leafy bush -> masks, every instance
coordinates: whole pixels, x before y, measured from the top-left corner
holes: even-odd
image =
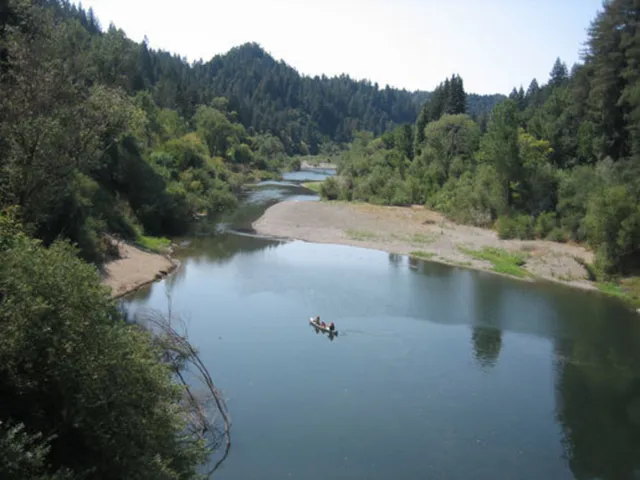
[[[0,389],[2,393],[1,422],[10,420],[16,425],[24,424],[24,430],[0,425],[0,478],[65,478],[61,476],[38,476],[43,473],[68,469],[78,478],[153,478],[174,479],[193,478],[197,467],[204,459],[204,446],[185,433],[188,419],[182,404],[182,390],[174,383],[172,371],[162,361],[164,353],[146,331],[123,322],[96,269],[80,260],[75,249],[66,243],[54,243],[49,249],[21,234],[10,233],[2,242],[0,248],[0,321]],[[46,443],[37,437],[41,434],[49,441],[50,452]],[[0,216],[0,225],[13,224]],[[12,464],[3,460],[15,453]]]
[[[567,241],[567,235],[565,231],[561,228],[560,227],[556,227],[551,230],[552,231],[548,234],[547,239],[555,242],[560,242],[562,243]]]
[[[340,195],[340,185],[335,177],[328,177],[322,184],[320,188],[320,193],[323,198],[329,200],[337,200]]]
[[[508,216],[499,217],[497,223],[497,227],[499,238],[504,239],[510,239],[514,238],[525,239],[529,239],[533,238],[533,218],[527,215],[514,215]]]
[[[535,229],[535,236],[538,238],[546,238],[555,227],[556,229],[557,221],[555,212],[545,212],[540,214],[536,220]]]
[[[0,420],[0,478],[27,478],[35,480],[70,480],[75,477],[67,470],[60,470],[54,473],[48,473],[47,457],[50,452],[49,439],[43,439],[41,434],[32,435],[25,431],[25,424],[11,425],[6,425]]]
[[[299,171],[301,168],[301,162],[299,158],[297,157],[292,157],[287,163],[287,170],[292,171]]]

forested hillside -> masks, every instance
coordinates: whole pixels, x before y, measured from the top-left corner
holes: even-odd
[[[321,142],[342,142],[352,139],[352,133],[363,129],[381,133],[397,123],[414,122],[425,94],[394,90],[344,76],[336,78],[306,78],[284,63],[276,61],[255,44],[244,45],[204,63],[190,64],[180,57],[128,40],[124,32],[111,26],[104,32],[93,14],[62,0],[12,1],[0,13],[1,57],[0,84],[0,207],[18,205],[25,229],[48,244],[61,235],[77,243],[86,259],[100,262],[110,252],[100,233],[108,231],[133,240],[146,235],[183,234],[194,217],[218,212],[235,206],[234,192],[248,179],[274,174],[286,164],[286,155],[316,153]],[[493,104],[495,97],[478,97],[474,104],[479,112]]]
[[[237,123],[223,98],[196,107],[191,117],[182,117],[177,111],[158,106],[150,92],[128,90],[130,79],[120,72],[120,43],[98,33],[90,20],[83,24],[70,15],[54,17],[52,10],[38,7],[25,0],[13,0],[0,6],[0,333],[0,478],[52,480],[88,478],[198,478],[197,469],[221,444],[219,420],[209,420],[213,389],[196,399],[187,385],[179,380],[195,357],[185,338],[156,325],[152,336],[146,327],[125,322],[96,268],[78,257],[100,263],[113,245],[102,235],[109,231],[134,240],[144,233],[158,234],[184,231],[193,214],[219,211],[236,203],[232,189],[278,158],[270,136],[249,136],[243,126]],[[75,241],[80,249],[73,248],[65,239]]]
[[[215,57],[208,63],[195,65],[194,69],[199,77],[211,82],[210,86],[216,94],[229,98],[232,108],[239,112],[239,118],[242,123],[259,131],[269,131],[281,138],[288,153],[316,153],[318,145],[324,141],[346,142],[351,140],[354,132],[364,130],[380,134],[396,125],[414,122],[422,106],[432,95],[428,92],[411,92],[379,86],[367,81],[356,81],[345,75],[331,78],[302,76],[284,62],[277,62],[257,44],[247,44],[233,49],[227,54]],[[468,101],[470,115],[481,115],[489,112],[494,105],[505,96],[498,95],[470,95]]]
[[[327,182],[324,188],[324,196],[389,204],[424,204],[442,211],[456,221],[497,228],[501,237],[542,238],[588,242],[598,253],[593,272],[603,278],[616,273],[631,273],[637,268],[640,250],[640,69],[640,5],[635,0],[614,0],[607,3],[590,27],[584,61],[570,69],[559,59],[553,66],[548,82],[541,86],[533,79],[527,90],[514,88],[509,98],[496,106],[486,125],[471,118],[461,99],[465,94],[461,79],[455,77],[443,83],[422,110],[414,127],[401,127],[376,139],[371,134],[361,133],[344,157],[340,168],[341,182]]]
[[[146,89],[144,79],[126,65],[134,65],[127,50],[134,45],[116,33],[99,35],[93,19],[54,2],[55,8],[34,7],[30,2],[15,0],[4,13],[1,32],[0,101],[0,208],[18,207],[20,220],[28,233],[43,240],[46,246],[59,237],[67,238],[78,244],[86,260],[100,262],[110,253],[109,244],[101,234],[108,232],[133,240],[144,235],[182,234],[196,215],[211,214],[233,207],[236,201],[234,191],[260,170],[275,171],[282,166],[284,151],[280,142],[271,135],[249,135],[224,98],[213,98],[206,104],[195,105],[189,116],[183,116],[176,110],[159,105],[151,91]]]
[[[216,96],[229,99],[229,109],[238,113],[237,120],[252,132],[269,132],[280,139],[287,154],[315,154],[320,144],[327,141],[340,142],[351,141],[354,131],[365,130],[379,134],[396,125],[414,122],[419,111],[430,94],[426,92],[412,92],[379,86],[368,81],[357,81],[346,75],[331,78],[304,76],[282,61],[277,61],[256,43],[249,43],[235,48],[206,62],[187,63],[181,56],[149,49],[146,42],[140,44],[128,40],[124,32],[111,25],[104,31],[91,11],[86,12],[65,0],[37,0],[39,4],[52,6],[62,18],[77,19],[92,36],[102,36],[108,46],[102,59],[102,67],[110,69],[104,80],[115,81],[129,96],[141,91],[150,91],[158,107],[176,110],[183,118],[191,118],[199,104],[208,105]],[[489,112],[502,95],[469,95],[469,113],[476,116]]]

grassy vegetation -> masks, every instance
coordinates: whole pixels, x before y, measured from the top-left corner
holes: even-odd
[[[428,245],[434,243],[438,238],[434,235],[427,235],[420,233],[413,234],[409,235],[405,234],[398,234],[394,233],[389,235],[390,238],[401,241],[410,243],[416,245]]]
[[[471,267],[472,265],[472,263],[468,261],[449,261],[448,263],[455,266],[464,267]]]
[[[636,308],[640,307],[640,277],[630,277],[614,281],[604,282],[596,282],[596,284],[601,291],[606,294],[620,299],[629,305]]]
[[[136,244],[141,247],[161,254],[167,253],[171,244],[171,240],[164,237],[141,236],[142,235],[137,238]]]
[[[413,234],[410,238],[410,242],[416,244],[429,244],[433,243],[436,239],[437,238],[433,235],[427,235],[419,233],[415,233],[417,234]]]
[[[486,247],[481,250],[472,250],[458,245],[458,250],[465,254],[477,259],[488,261],[493,264],[493,271],[500,273],[509,275],[520,278],[524,278],[531,275],[523,267],[525,261],[525,257],[516,253],[509,252],[503,249]]]
[[[372,232],[356,230],[346,230],[345,232],[347,236],[351,239],[359,241],[366,241],[375,240],[378,238],[376,234]]]
[[[411,251],[409,255],[418,258],[428,260],[434,257],[435,253],[431,252],[419,251]]]
[[[307,182],[302,184],[303,187],[313,191],[319,194],[320,192],[323,181],[317,181],[313,182]]]

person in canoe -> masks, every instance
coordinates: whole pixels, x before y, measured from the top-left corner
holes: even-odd
[[[331,322],[329,325],[329,329],[332,334],[335,330],[335,327],[334,322]]]

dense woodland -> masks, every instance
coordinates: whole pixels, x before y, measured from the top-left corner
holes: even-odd
[[[341,165],[341,179],[324,185],[325,196],[393,204],[426,203],[458,220],[481,225],[497,225],[502,236],[535,236],[588,241],[598,249],[598,270],[605,273],[629,270],[640,243],[639,186],[634,161],[640,153],[640,38],[636,32],[638,2],[613,1],[593,25],[585,62],[570,71],[559,60],[546,85],[514,90],[510,98],[466,94],[462,79],[455,74],[433,92],[406,92],[348,78],[305,77],[251,43],[205,62],[189,63],[181,57],[134,42],[114,26],[103,28],[92,13],[60,0],[10,0],[0,5],[0,358],[0,477],[43,479],[100,478],[192,479],[208,451],[203,432],[192,431],[194,411],[177,379],[190,350],[125,320],[103,287],[96,266],[115,253],[105,232],[133,241],[145,235],[185,234],[194,218],[233,208],[244,182],[276,175],[291,162],[291,155],[321,152],[343,142],[353,142]]]
[[[336,142],[351,140],[353,131],[364,129],[380,133],[397,123],[414,122],[426,93],[399,91],[348,78],[305,78],[283,62],[277,62],[255,44],[244,45],[204,63],[189,64],[182,58],[131,41],[113,25],[103,32],[91,10],[85,11],[63,0],[13,1],[1,13],[2,56],[0,112],[0,206],[20,205],[24,227],[47,244],[61,236],[76,242],[87,260],[100,262],[110,253],[99,235],[106,231],[131,239],[143,235],[175,235],[185,233],[192,218],[233,208],[239,187],[248,180],[273,175],[287,165],[295,165],[288,155],[314,153],[321,149],[336,149]],[[481,117],[499,100],[499,96],[476,97],[472,106]]]
[[[547,83],[540,86],[534,78],[526,90],[515,87],[510,96],[494,108],[488,120],[470,116],[461,78],[455,76],[442,83],[421,111],[415,124],[401,126],[376,138],[369,132],[360,133],[342,159],[339,181],[329,181],[324,187],[325,197],[399,205],[424,204],[441,211],[454,220],[480,226],[495,227],[502,238],[548,238],[553,240],[587,242],[597,251],[597,259],[591,273],[601,278],[620,273],[631,273],[637,268],[640,248],[640,69],[640,5],[637,0],[614,0],[607,3],[590,27],[583,62],[569,69],[559,58],[553,66]]]

